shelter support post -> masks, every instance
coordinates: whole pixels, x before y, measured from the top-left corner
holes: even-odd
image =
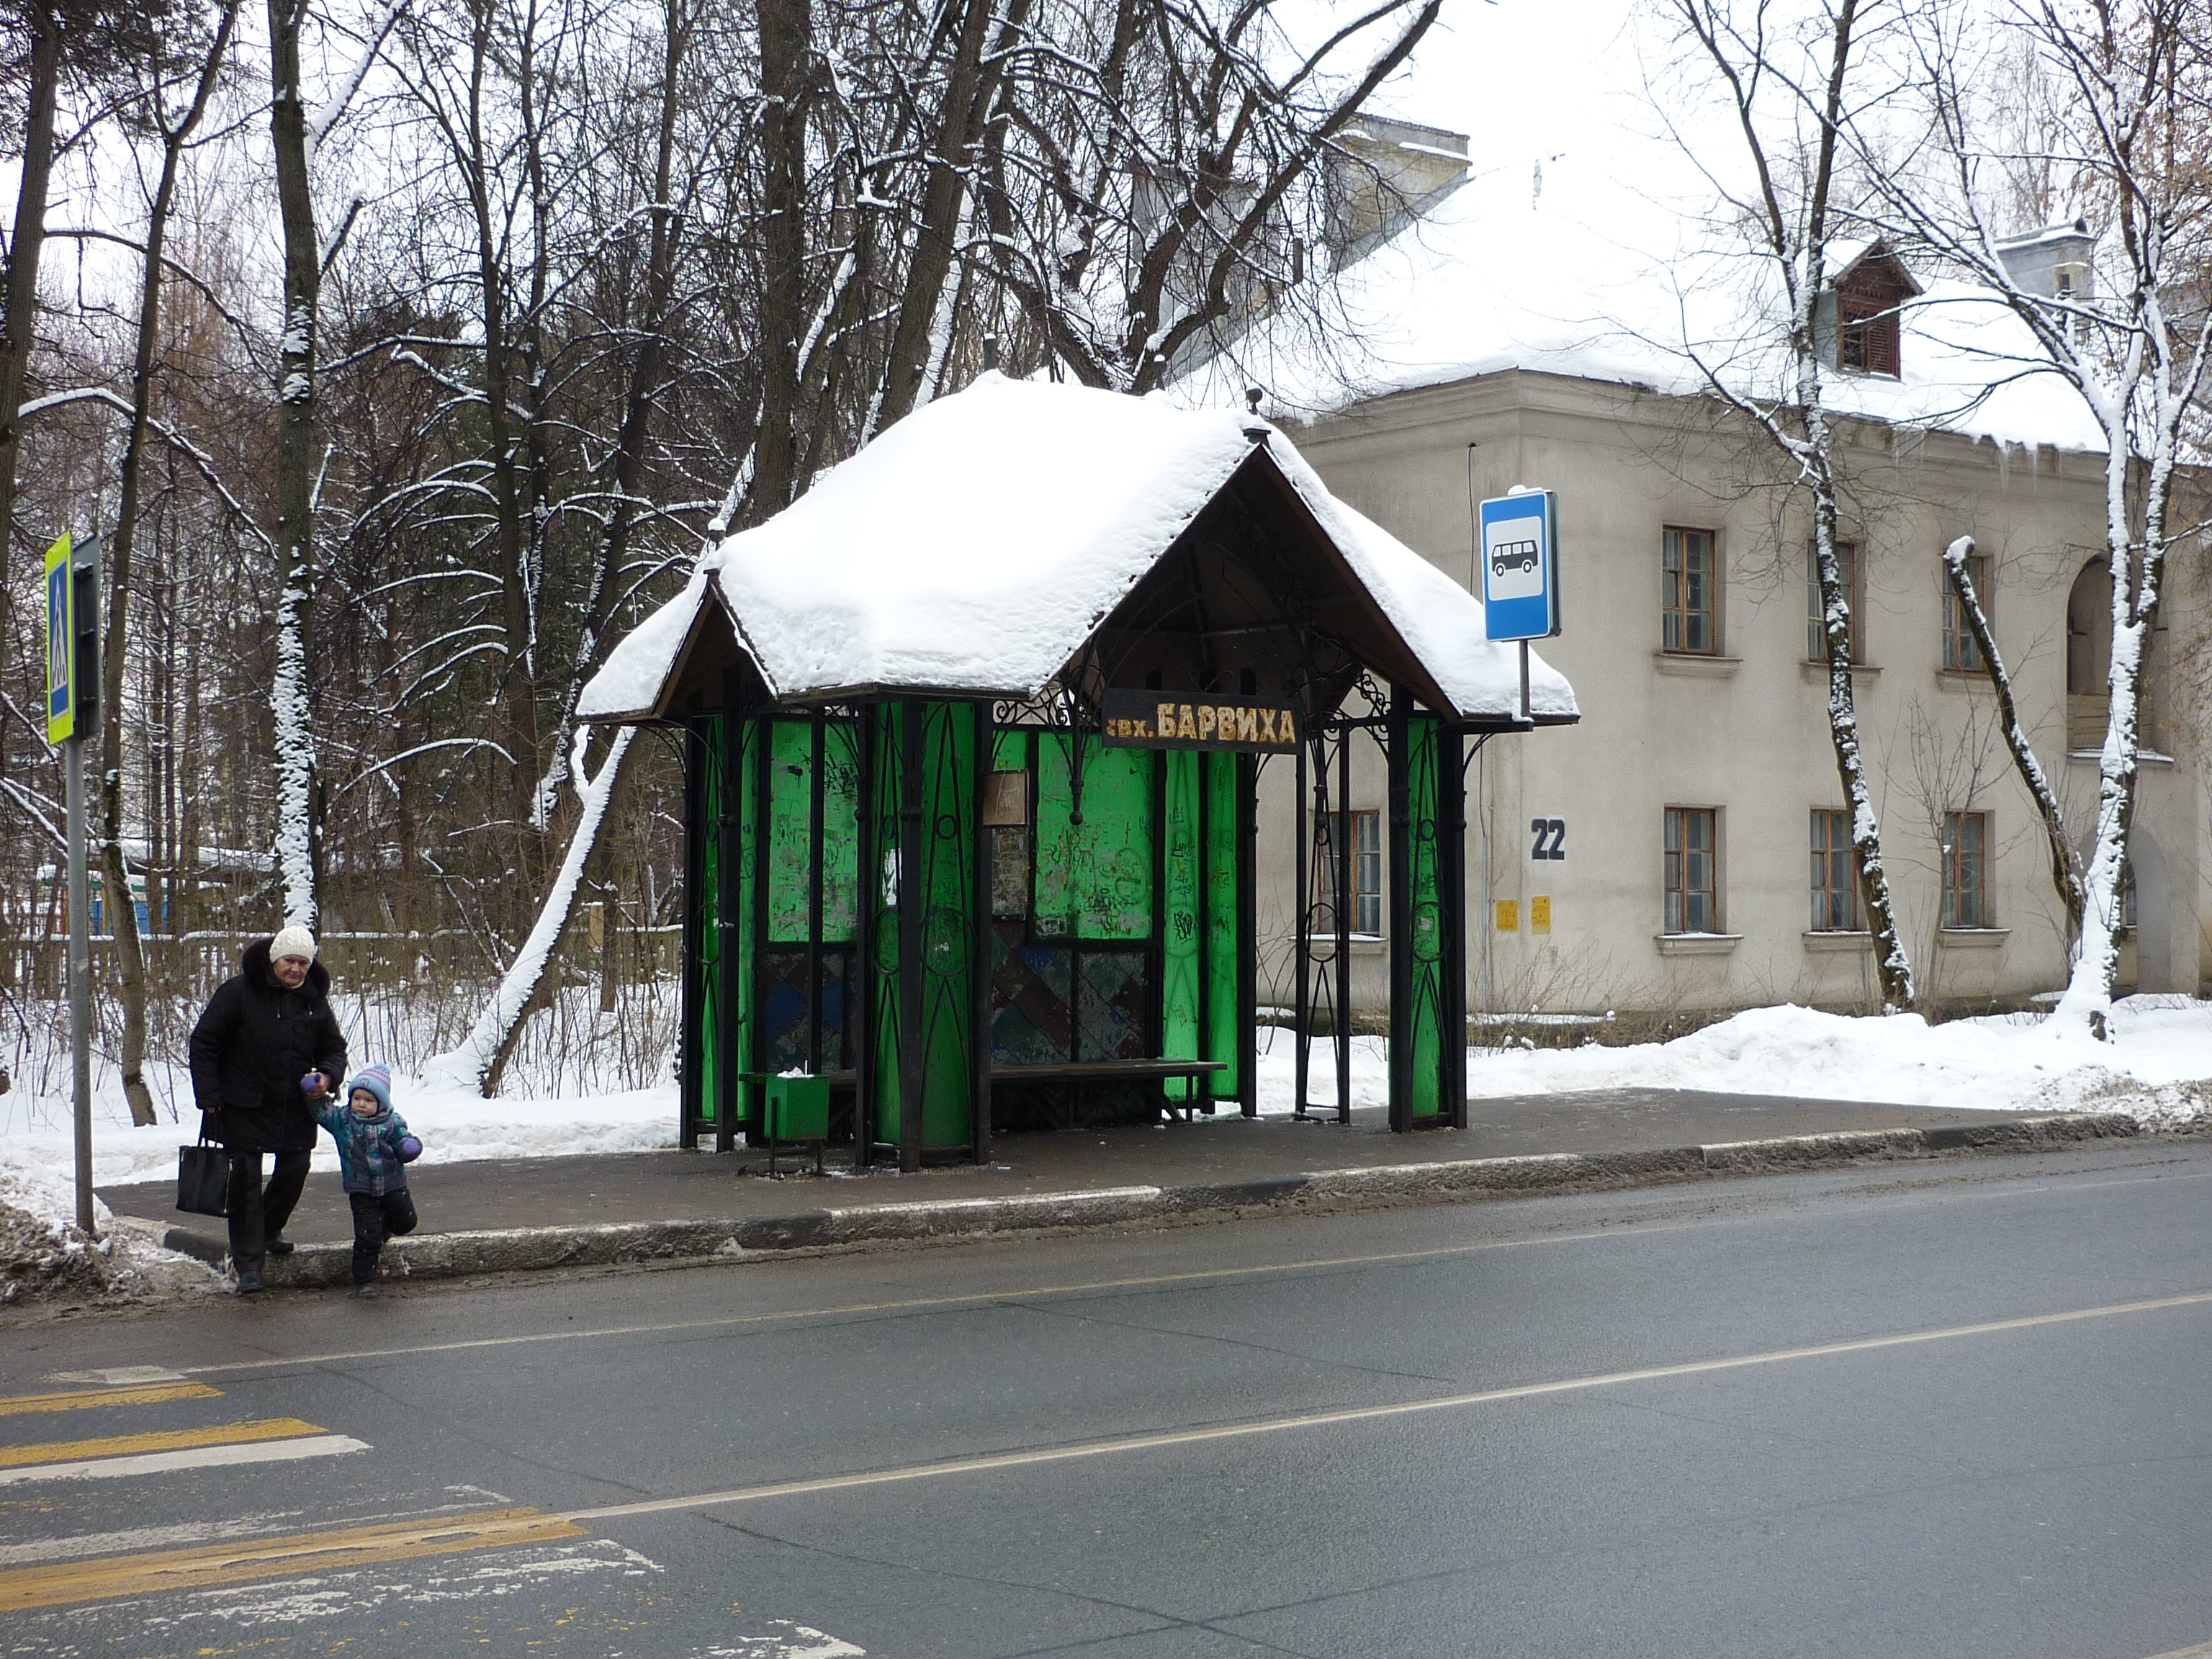
[[[977,1051],[988,1030],[979,1016],[988,988],[988,954],[978,951],[979,929],[988,926],[988,878],[981,866],[981,769],[988,764],[987,715],[979,703],[901,698],[877,707],[873,796],[867,816],[877,843],[895,854],[875,867],[866,907],[875,912],[870,939],[871,1020],[867,1085],[876,1134],[893,1125],[900,1168],[916,1170],[933,1152],[975,1155],[988,1133],[988,1057]]]
[[[696,1150],[712,1093],[707,1075],[711,1068],[702,1013],[706,1006],[709,969],[704,952],[713,931],[706,925],[710,890],[706,870],[711,835],[707,777],[718,735],[710,722],[687,722],[681,729],[684,840],[682,973],[680,985],[679,1146]]]
[[[1412,713],[1403,695],[1395,695],[1389,729],[1389,893],[1390,915],[1389,1120],[1393,1131],[1464,1123],[1464,984],[1462,927],[1454,847],[1460,776],[1458,734],[1432,716]]]

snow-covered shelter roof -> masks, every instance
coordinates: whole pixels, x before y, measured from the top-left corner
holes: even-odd
[[[1486,640],[1481,604],[1411,549],[1334,497],[1281,434],[1236,410],[1194,410],[1075,386],[1009,380],[994,373],[908,416],[770,521],[730,537],[703,559],[685,588],[622,641],[584,690],[578,714],[587,721],[665,718],[719,619],[774,702],[804,704],[898,690],[958,696],[1034,697],[1062,677],[1103,628],[1135,629],[1128,602],[1175,550],[1194,560],[1193,537],[1228,509],[1264,519],[1299,562],[1290,579],[1328,609],[1326,626],[1377,674],[1399,681],[1438,714],[1502,726],[1523,723],[1518,650]],[[1540,659],[1530,664],[1529,711],[1539,724],[1577,719],[1571,688]]]
[[[1285,315],[1261,322],[1225,356],[1193,369],[1172,395],[1194,405],[1218,402],[1249,383],[1265,386],[1271,408],[1306,416],[1327,416],[1370,398],[1517,368],[1692,396],[1708,392],[1708,368],[1733,392],[1779,399],[1789,386],[1784,297],[1771,262],[1723,212],[1710,183],[1667,144],[1620,132],[1583,153],[1546,158],[1538,173],[1504,165],[1468,179],[1339,274],[1341,314],[1318,349],[1306,325]],[[2102,453],[2105,439],[2078,394],[2053,372],[2021,321],[1988,292],[1952,278],[1904,270],[1916,289],[1903,306],[1899,376],[1834,372],[1824,377],[1823,401],[1834,413],[2013,443]],[[1838,240],[1828,248],[1830,282],[1844,276],[1880,244]]]

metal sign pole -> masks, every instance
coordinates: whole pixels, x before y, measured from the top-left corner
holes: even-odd
[[[1530,684],[1530,647],[1528,640],[1524,638],[1520,641],[1519,659],[1521,684],[1521,705],[1523,721],[1532,721]]]
[[[69,960],[74,1103],[76,1225],[88,1234],[94,1227],[90,1053],[90,980],[86,810],[82,736],[72,736],[65,744],[66,796],[68,847]]]

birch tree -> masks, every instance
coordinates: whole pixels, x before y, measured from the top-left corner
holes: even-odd
[[[1998,28],[2067,94],[2050,103],[2057,124],[2045,133],[2073,200],[2096,224],[2094,279],[2065,293],[2039,291],[2007,264],[2002,244],[2008,232],[2041,228],[2000,222],[2007,165],[1988,145],[1977,71],[1990,41],[1967,8],[1937,5],[1918,18],[1918,54],[1929,99],[1930,143],[1907,164],[1881,168],[1883,210],[1899,234],[1913,236],[2012,312],[2033,343],[2021,369],[2055,374],[2076,391],[2106,439],[2103,527],[2112,627],[2107,722],[2099,752],[2096,824],[2086,868],[2078,950],[2051,1024],[2106,1039],[2118,965],[2121,902],[2138,777],[2146,659],[2168,580],[2176,477],[2203,380],[2212,319],[2200,288],[2203,267],[2191,257],[2212,228],[2212,189],[2197,143],[2212,87],[2203,57],[2203,8],[2190,0],[2128,0],[2086,7],[2023,0],[2003,13]]]
[[[1833,426],[1823,395],[1830,371],[1820,326],[1820,305],[1836,275],[1831,252],[1846,236],[1841,165],[1848,159],[1846,129],[1867,94],[1863,32],[1874,8],[1858,0],[1831,0],[1806,12],[1763,0],[1670,0],[1671,13],[1699,67],[1707,72],[1738,142],[1740,168],[1686,131],[1681,140],[1750,240],[1760,287],[1780,296],[1781,386],[1764,395],[1731,364],[1692,346],[1691,354],[1712,391],[1748,420],[1780,456],[1811,509],[1812,562],[1826,646],[1828,724],[1885,1009],[1901,1012],[1915,1003],[1913,969],[1897,921],[1854,702],[1851,596],[1838,546],[1841,495]]]

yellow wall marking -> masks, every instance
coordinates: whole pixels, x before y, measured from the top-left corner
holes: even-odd
[[[219,1398],[221,1391],[200,1382],[179,1382],[139,1386],[90,1389],[39,1395],[0,1398],[0,1416],[36,1413],[61,1412],[103,1407],[152,1404],[173,1400]]]
[[[525,1507],[242,1540],[193,1548],[68,1563],[0,1572],[0,1613],[94,1601],[193,1589],[259,1579],[286,1577],[432,1555],[508,1547],[585,1536],[583,1530],[562,1516]]]
[[[192,1430],[148,1432],[140,1434],[0,1448],[0,1468],[100,1457],[156,1452],[321,1435],[326,1431],[300,1419],[288,1418],[255,1420]]]

